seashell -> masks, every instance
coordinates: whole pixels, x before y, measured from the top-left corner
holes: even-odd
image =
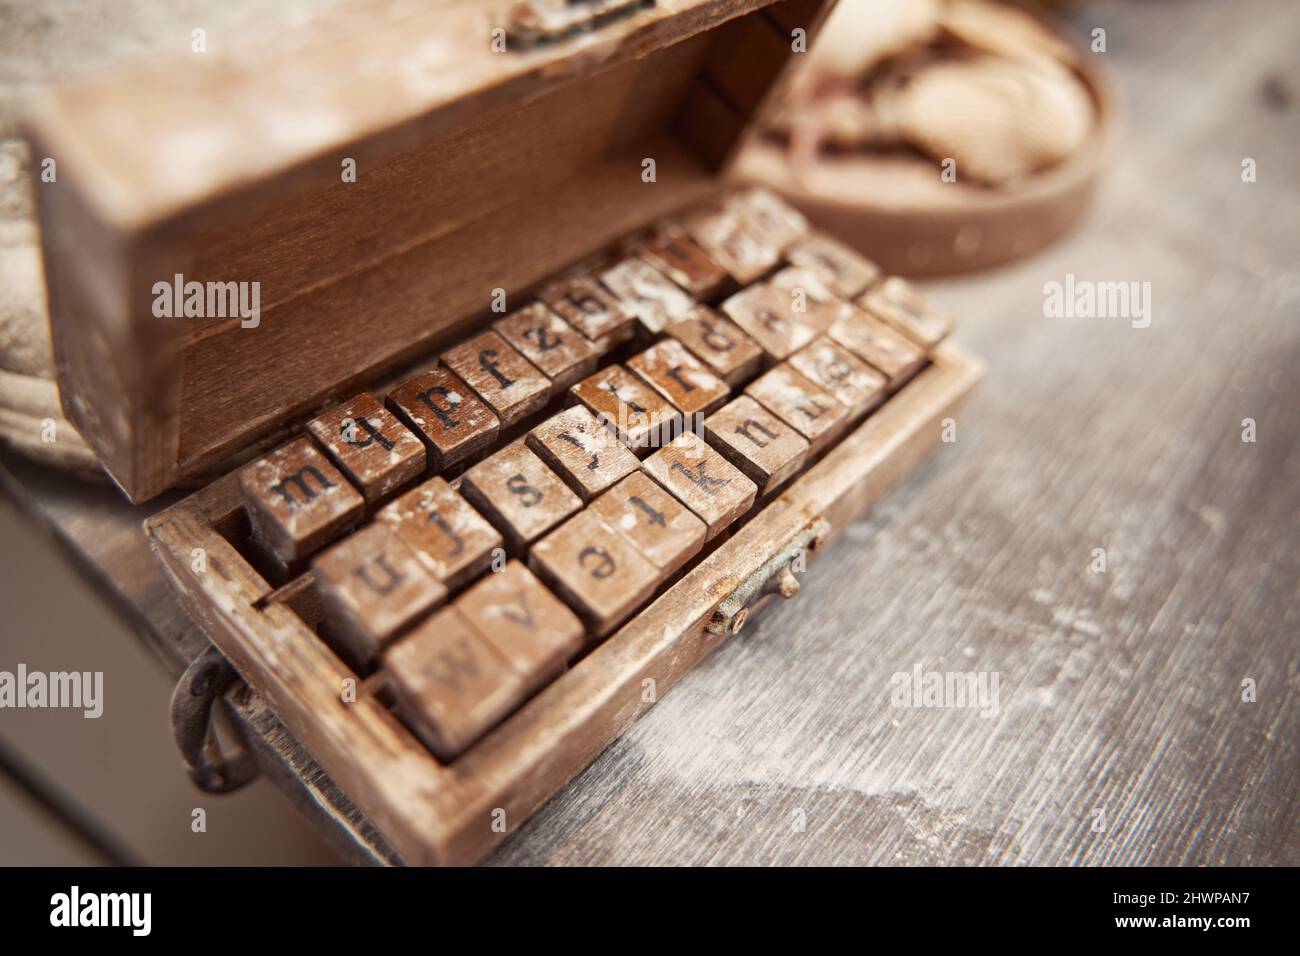
[[[939,14],[939,24],[944,32],[976,50],[1013,60],[1037,60],[1046,56],[1065,64],[1075,64],[1078,55],[1075,48],[1060,38],[1032,15],[1002,3],[990,3],[985,0],[947,0]]]
[[[940,8],[939,0],[842,0],[834,9],[818,33],[804,68],[819,75],[858,78],[880,61],[911,48],[924,45],[937,33]]]
[[[1016,62],[982,55],[970,60],[942,62],[921,69],[893,94],[887,106],[902,138],[937,159],[955,158],[958,180],[972,179],[990,184],[1010,183],[1066,158],[1082,144],[1093,123],[1093,105],[1086,89],[1070,70],[1052,61]]]
[[[825,147],[840,150],[847,150],[896,145],[900,142],[897,130],[875,107],[874,102],[856,92],[846,92],[798,103],[790,102],[781,104],[767,120],[766,128],[787,138],[794,146],[794,151],[801,154],[813,155]]]
[[[833,148],[846,149],[857,148],[897,141],[897,134],[892,125],[887,123],[871,102],[858,95],[843,95],[818,102],[809,118],[819,131],[822,141]]]

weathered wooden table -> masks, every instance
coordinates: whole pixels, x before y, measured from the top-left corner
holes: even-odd
[[[1177,7],[1097,3],[1073,12],[1079,31],[1107,30],[1109,65],[1129,119],[1094,211],[1079,234],[1026,263],[994,274],[933,285],[934,295],[960,317],[959,338],[989,360],[989,372],[947,443],[811,567],[801,594],[722,647],[493,855],[491,863],[807,863],[1300,864],[1300,709],[1300,189],[1294,153],[1300,142],[1300,12],[1287,0],[1228,5],[1196,0]],[[205,643],[172,600],[138,529],[147,509],[126,507],[111,489],[86,485],[5,455],[6,486],[59,532],[77,560],[178,671]],[[262,763],[351,859],[383,860],[389,851],[254,695],[229,695]],[[1044,317],[1044,283],[1077,280],[1150,282],[1152,321]],[[894,674],[923,671],[996,673],[1000,686],[996,717],[969,708],[893,707]],[[1242,182],[1244,158],[1256,160],[1257,182]]]

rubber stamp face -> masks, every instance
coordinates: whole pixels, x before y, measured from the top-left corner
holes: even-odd
[[[431,471],[437,472],[456,464],[489,446],[496,440],[500,426],[499,418],[466,384],[446,369],[435,369],[405,381],[388,394],[389,407],[425,442]]]
[[[706,523],[708,538],[712,538],[747,511],[757,496],[757,485],[705,443],[703,438],[688,432],[679,436],[669,445],[652,454],[643,464],[643,469],[656,481],[685,504]]]
[[[710,444],[757,485],[761,495],[778,487],[792,476],[802,465],[809,451],[809,442],[797,431],[748,396],[740,396],[705,421],[706,434]]]
[[[551,382],[517,350],[496,332],[486,332],[442,354],[442,362],[470,386],[498,417],[503,428],[542,408],[551,393]]]
[[[287,564],[305,556],[358,522],[364,509],[364,500],[348,481],[307,438],[299,438],[244,467],[239,474],[239,484],[254,536],[278,559]]]
[[[561,479],[558,475],[521,441],[516,441],[468,470],[462,478],[461,490],[470,502],[493,523],[513,549],[519,551],[581,507],[583,502]]]
[[[500,321],[493,328],[552,381],[552,394],[566,388],[595,370],[601,352],[594,344],[542,303],[533,303]]]
[[[544,460],[584,501],[589,501],[621,479],[637,470],[639,462],[636,456],[604,425],[583,406],[577,405],[558,413],[533,429],[527,437],[528,446]]]
[[[426,466],[426,451],[423,443],[372,395],[362,392],[308,423],[307,429],[320,444],[332,460],[362,492],[369,504],[380,501],[392,491],[423,473]]]
[[[834,439],[848,424],[850,411],[829,392],[814,383],[784,362],[749,384],[744,392],[791,427],[808,440],[814,453]]]

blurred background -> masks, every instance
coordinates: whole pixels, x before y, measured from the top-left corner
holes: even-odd
[[[79,710],[0,710],[0,749],[5,765],[0,776],[0,865],[50,865],[131,862],[165,865],[246,865],[335,863],[338,859],[282,793],[262,778],[234,794],[215,796],[197,791],[186,774],[173,741],[167,706],[176,677],[71,564],[57,540],[20,512],[10,497],[0,497],[0,539],[6,549],[0,581],[3,637],[1,669],[13,671],[19,661],[36,671],[103,671],[106,705],[100,718],[86,719]],[[195,833],[191,825],[195,808],[205,810],[207,832]]]

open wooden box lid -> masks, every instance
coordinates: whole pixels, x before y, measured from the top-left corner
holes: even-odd
[[[526,49],[507,31],[505,52],[493,51],[493,31],[514,3],[357,3],[328,32],[286,41],[274,58],[192,53],[120,76],[57,89],[41,101],[29,125],[55,354],[64,410],[129,497],[142,501],[245,450],[259,438],[487,319],[494,289],[506,289],[511,310],[525,301],[517,295],[583,256],[711,191],[790,55],[796,27],[812,35],[832,3],[821,0],[662,0],[578,34]],[[233,317],[166,315],[179,274],[185,283],[211,283],[242,283],[247,307],[257,282],[258,321]],[[655,182],[641,179],[645,158],[655,159]],[[55,160],[54,182],[41,181],[46,158]]]

